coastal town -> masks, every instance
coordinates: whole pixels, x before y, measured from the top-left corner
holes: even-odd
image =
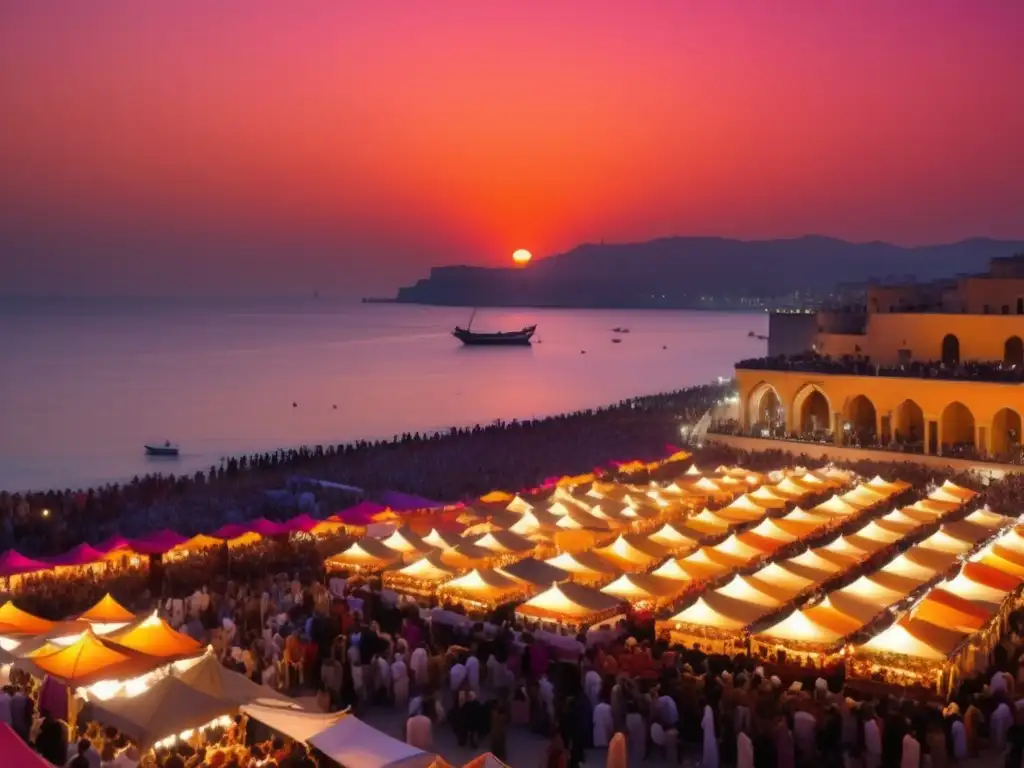
[[[958,313],[929,314],[888,286],[884,303],[871,290],[858,327],[843,337],[835,313],[821,313],[798,351],[754,360],[739,361],[735,379],[553,418],[236,458],[190,477],[154,476],[90,490],[0,495],[4,603],[0,609],[0,738],[18,765],[293,767],[678,765],[809,766],[832,762],[869,767],[1019,764],[1024,744],[1019,687],[1024,685],[1024,526],[1021,522],[1019,355],[1024,314],[1002,313],[984,336],[974,334],[980,306],[1012,306],[1019,257],[941,293],[939,302],[969,297]]]

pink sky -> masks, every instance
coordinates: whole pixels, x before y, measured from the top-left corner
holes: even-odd
[[[0,10],[0,86],[4,103],[0,143],[0,230],[6,292],[166,293],[308,293],[310,285],[330,294],[387,293],[439,263],[505,264],[518,246],[545,256],[584,241],[642,240],[672,234],[708,234],[753,238],[819,233],[858,240],[930,243],[976,236],[1024,238],[1024,59],[1018,54],[1024,21],[1022,0],[655,0],[505,3],[462,0],[285,3],[257,0],[48,3],[18,0]]]

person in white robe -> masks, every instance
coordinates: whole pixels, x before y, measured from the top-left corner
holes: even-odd
[[[615,731],[611,707],[609,703],[605,702],[600,702],[594,710],[593,717],[593,746],[596,748],[603,748],[608,746]]]
[[[1006,736],[1009,729],[1013,722],[1013,715],[1008,704],[1004,700],[996,708],[991,717],[990,726],[991,739],[994,746],[998,749],[1002,749],[1006,743]]]
[[[961,761],[966,760],[968,755],[966,735],[966,730],[962,719],[955,719],[951,726],[951,733],[953,745],[953,753],[957,761]]]
[[[864,722],[864,760],[865,768],[878,768],[881,762],[882,747],[880,731],[877,722],[873,716]]]
[[[391,665],[391,676],[393,688],[394,701],[397,706],[404,707],[408,701],[409,695],[409,681],[407,665],[405,663],[403,654],[399,653],[395,656],[395,660]]]
[[[426,685],[428,680],[428,655],[426,649],[421,646],[414,649],[411,655],[409,666],[412,672],[412,679],[418,690],[422,691]]]
[[[595,708],[599,704],[602,685],[600,674],[595,669],[590,669],[586,674],[584,680],[584,686],[585,692],[591,704],[591,708]]]
[[[904,737],[902,744],[902,756],[900,768],[920,768],[921,756],[920,743],[908,732]]]
[[[703,747],[701,765],[702,768],[718,768],[719,762],[719,753],[715,728],[714,715],[710,706],[705,705],[701,724],[703,732]]]
[[[754,768],[754,757],[753,744],[749,736],[745,732],[740,731],[737,737],[737,760],[736,764],[737,768]]]
[[[555,693],[553,685],[545,673],[541,678],[538,684],[538,697],[543,706],[547,709],[549,718],[554,718],[554,697]]]
[[[466,674],[471,690],[479,696],[480,692],[480,664],[479,660],[475,655],[471,655],[467,660],[465,666]]]

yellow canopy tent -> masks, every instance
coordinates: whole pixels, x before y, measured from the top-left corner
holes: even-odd
[[[168,552],[170,553],[199,551],[219,547],[225,542],[222,539],[204,534],[198,534],[174,547]]]
[[[905,617],[855,649],[855,654],[859,656],[869,656],[877,654],[892,654],[933,661],[946,661],[952,651],[967,633],[939,627],[928,622],[909,619]]]
[[[998,605],[971,601],[941,588],[933,588],[913,610],[912,617],[939,626],[969,634],[978,631],[988,623],[998,609]]]
[[[571,623],[593,623],[613,616],[621,604],[618,599],[581,585],[568,582],[560,584],[554,584],[548,589],[532,598],[518,607],[515,613],[531,618],[558,621],[567,620]]]
[[[441,559],[444,564],[459,571],[468,570],[475,568],[483,568],[495,558],[495,553],[481,548],[467,542],[449,550],[442,550]]]
[[[77,618],[93,623],[106,624],[134,622],[137,616],[119,604],[108,592],[103,598]]]
[[[964,518],[964,521],[969,522],[989,528],[993,530],[997,530],[1008,524],[1012,520],[1002,515],[992,512],[987,509],[979,509],[972,512]]]
[[[496,490],[488,493],[480,497],[480,501],[484,503],[506,503],[510,502],[515,498],[513,494],[508,493],[504,491]]]
[[[508,531],[495,531],[486,534],[472,544],[478,547],[499,554],[520,554],[532,551],[536,545],[527,538]]]
[[[847,503],[853,506],[863,509],[868,509],[884,502],[888,497],[888,495],[872,489],[864,485],[860,485],[844,494],[841,498]]]
[[[563,553],[546,561],[549,564],[569,574],[571,579],[585,584],[591,584],[602,583],[615,576],[619,571],[613,564],[596,553],[588,551],[573,553]]]
[[[430,532],[422,539],[425,544],[445,551],[454,549],[461,544],[466,543],[460,536],[450,533],[441,533],[436,528],[432,528]]]
[[[699,598],[687,608],[666,621],[672,625],[688,625],[722,631],[734,631],[743,629],[763,616],[768,607],[748,603],[712,593],[707,593]]]
[[[738,574],[722,587],[714,591],[719,594],[739,601],[767,606],[774,608],[783,605],[795,596],[792,592],[753,576],[742,576]]]
[[[703,534],[709,537],[717,536],[725,533],[730,530],[735,523],[722,517],[708,509],[704,509],[698,514],[690,517],[685,520],[686,525]]]
[[[624,574],[600,590],[605,594],[635,604],[644,602],[660,604],[676,599],[690,588],[687,582],[651,574]]]
[[[354,543],[346,550],[330,557],[324,563],[330,568],[348,568],[358,570],[381,570],[401,560],[401,553],[394,551],[376,539],[365,538]]]
[[[166,661],[150,656],[134,653],[129,650],[119,651],[97,638],[91,630],[86,630],[76,642],[51,654],[36,656],[32,659],[37,668],[71,688],[87,686],[105,680],[119,680],[137,677],[154,669]]]
[[[808,576],[806,571],[802,572],[798,569],[790,569],[784,562],[774,562],[767,565],[755,572],[754,577],[760,582],[771,584],[777,588],[795,596],[819,583],[815,579]],[[827,574],[821,573],[822,582],[827,578]]]
[[[884,493],[890,497],[911,488],[911,484],[900,480],[887,481],[877,475],[863,485],[873,490]]]
[[[155,613],[135,625],[112,633],[105,638],[109,641],[142,654],[160,658],[182,658],[197,655],[203,651],[203,646],[187,635],[176,631]]]
[[[399,529],[383,540],[383,544],[390,549],[403,555],[410,554],[424,554],[430,551],[431,546],[423,541],[418,535],[407,529]]]
[[[668,555],[668,549],[642,536],[628,534],[618,536],[611,544],[596,550],[598,554],[605,558],[625,572],[645,571]]]
[[[474,569],[468,573],[445,583],[439,589],[439,595],[489,608],[527,596],[533,589],[493,569]]]
[[[862,627],[861,622],[844,614],[833,607],[827,598],[819,604],[802,610],[793,611],[785,618],[754,636],[754,642],[790,642],[815,646],[824,646],[833,645]]]
[[[847,556],[836,554],[818,547],[818,549],[809,549],[802,553],[789,559],[788,563],[834,574],[847,570],[855,565],[857,561]]]
[[[838,495],[834,495],[826,501],[811,509],[811,513],[820,512],[827,514],[847,516],[858,512],[861,509],[851,504]]]
[[[679,523],[674,524],[666,522],[663,526],[649,535],[649,540],[664,547],[674,553],[692,550],[698,546],[702,537],[700,533]]]
[[[33,615],[16,607],[12,601],[7,601],[0,609],[0,634],[14,634],[37,635],[47,633],[55,627],[54,622]]]

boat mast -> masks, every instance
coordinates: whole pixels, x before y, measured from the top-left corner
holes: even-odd
[[[473,320],[474,319],[478,309],[474,309],[471,314],[466,330],[469,331],[471,328]]]

